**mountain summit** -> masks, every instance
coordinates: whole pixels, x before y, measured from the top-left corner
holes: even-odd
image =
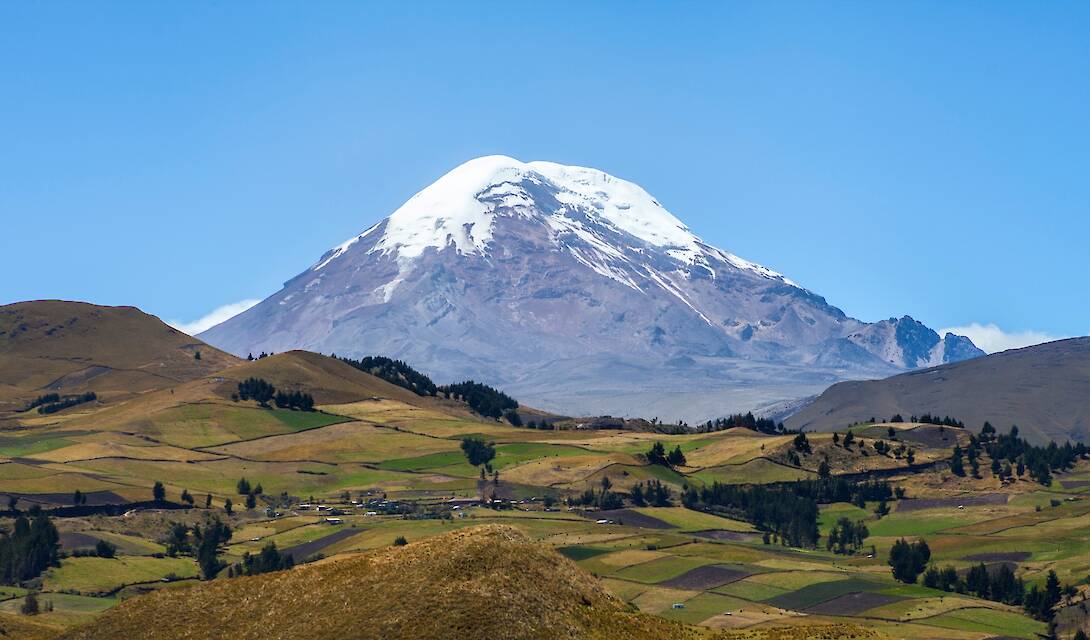
[[[940,335],[908,317],[869,324],[854,319],[779,273],[705,243],[640,186],[594,169],[489,155],[464,163],[415,195],[391,215],[333,249],[259,305],[201,334],[203,340],[238,354],[299,348],[355,356],[378,353],[403,359],[442,380],[473,377],[504,387],[530,403],[568,413],[607,412],[694,420],[816,393],[836,380],[880,376],[983,354],[966,337]]]

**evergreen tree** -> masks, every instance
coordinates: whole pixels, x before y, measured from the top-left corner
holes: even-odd
[[[686,459],[678,444],[670,453],[667,458],[667,464],[672,467],[678,467],[686,465]]]
[[[646,455],[648,462],[653,465],[669,466],[669,464],[665,450],[665,449],[661,442],[656,441]]]
[[[229,541],[232,535],[230,528],[219,520],[215,520],[202,529],[198,527],[194,527],[194,536],[198,542],[197,553],[197,561],[201,571],[202,578],[206,580],[213,579],[224,565],[219,558],[221,547]]]
[[[160,503],[165,501],[166,494],[164,485],[159,481],[155,481],[153,488],[153,498],[154,502]]]
[[[960,477],[966,476],[963,464],[963,453],[960,445],[955,445],[950,461],[950,466],[951,472]]]

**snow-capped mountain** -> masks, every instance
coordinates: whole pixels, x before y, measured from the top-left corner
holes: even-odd
[[[502,386],[527,402],[565,412],[655,415],[696,419],[814,393],[838,379],[881,376],[910,368],[982,355],[966,337],[940,336],[909,317],[869,324],[853,319],[780,274],[705,243],[640,186],[593,169],[488,156],[466,162],[418,193],[387,218],[331,250],[263,303],[200,335],[205,341],[238,354],[301,348],[342,355],[381,354],[401,358],[443,381],[472,377]]]

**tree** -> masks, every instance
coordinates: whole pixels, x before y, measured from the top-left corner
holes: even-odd
[[[233,567],[229,567],[228,577],[247,575],[255,575],[289,569],[295,565],[293,555],[280,553],[274,542],[268,542],[257,555],[253,555],[248,552],[244,553],[241,561]]]
[[[819,465],[818,470],[819,477],[823,479],[827,479],[830,475],[830,468],[827,460],[823,459]]]
[[[181,501],[187,504],[192,505],[194,504],[194,500],[192,496],[187,489],[183,489],[180,497]]]
[[[394,545],[397,546],[404,546],[408,544],[407,539],[403,536],[397,536],[399,537],[395,538]]]
[[[188,537],[189,529],[184,523],[172,523],[168,530],[166,545],[166,554],[172,557],[182,554],[188,553],[191,549]]]
[[[923,585],[928,588],[937,589],[941,589],[941,572],[933,565],[931,565],[924,574]]]
[[[950,466],[951,472],[960,477],[964,477],[966,475],[963,463],[963,453],[960,445],[955,444],[950,461]]]
[[[256,495],[263,495],[264,493],[262,485],[259,482],[253,489],[253,494]]]
[[[670,453],[667,458],[667,464],[672,467],[678,467],[686,465],[686,459],[678,444]]]
[[[224,509],[227,515],[229,516],[233,514],[233,505],[232,500],[229,498],[225,500]]]
[[[155,481],[153,488],[153,498],[154,502],[160,503],[165,501],[166,494],[164,485],[159,481]]]
[[[892,569],[893,577],[897,580],[909,584],[915,583],[919,574],[923,572],[929,561],[931,553],[926,541],[922,539],[913,543],[909,543],[902,538],[894,543],[890,551],[888,562]]]
[[[247,509],[254,509],[256,506],[256,497],[252,494],[247,494],[245,501],[245,505]]]
[[[661,442],[655,442],[647,453],[646,456],[649,463],[655,465],[668,466],[669,463],[667,457],[664,447]]]
[[[59,566],[60,553],[59,534],[52,522],[39,506],[35,505],[25,514],[19,514],[14,520],[8,533],[0,535],[0,583],[11,585],[36,578],[50,566]]]
[[[24,615],[31,616],[36,615],[40,612],[39,603],[36,594],[32,591],[26,594],[24,601],[20,608],[20,612]]]
[[[96,555],[101,558],[111,558],[115,557],[116,551],[116,547],[107,541],[99,539],[97,542],[95,547]]]
[[[1081,628],[1073,635],[1073,640],[1090,640],[1085,632]]]
[[[205,507],[206,509],[211,507],[212,503],[212,493],[211,495],[210,493],[206,495],[205,502]]]
[[[194,537],[198,540],[197,555],[197,561],[201,571],[202,578],[206,580],[214,578],[224,565],[218,557],[222,547],[230,540],[232,533],[229,527],[218,519],[202,528],[194,527]]]
[[[240,495],[249,495],[252,491],[251,485],[247,479],[244,477],[238,481],[236,485],[237,493]]]
[[[811,453],[811,447],[804,432],[799,432],[796,436],[793,442],[793,446],[795,450],[807,454]]]
[[[854,434],[850,429],[846,434],[843,440],[843,445],[845,449],[849,449],[854,441]]]
[[[468,462],[473,466],[488,465],[495,456],[495,448],[493,443],[487,443],[479,437],[466,436],[461,440],[461,448]]]

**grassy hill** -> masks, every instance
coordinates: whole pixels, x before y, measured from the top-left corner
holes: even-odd
[[[422,638],[463,637],[520,639],[603,638],[695,638],[699,632],[660,618],[634,613],[584,571],[552,549],[536,543],[515,528],[493,525],[452,532],[416,543],[268,575],[217,581],[186,589],[165,590],[123,603],[91,624],[62,636],[68,640],[212,638],[311,640],[315,638]],[[184,624],[167,623],[181,612],[189,612]]]
[[[874,417],[885,420],[898,413],[906,417],[927,413],[953,416],[976,430],[987,420],[1003,431],[1017,423],[1025,437],[1041,442],[1090,438],[1090,338],[1074,338],[1018,349],[960,362],[898,375],[882,380],[841,382],[830,387],[813,402],[785,421],[789,427],[821,431],[844,429],[847,425]]]
[[[168,326],[157,318],[132,307],[109,307],[76,302],[46,300],[23,302],[0,307],[0,410],[18,408],[27,401],[47,392],[70,393],[90,390],[107,397],[164,388],[198,378],[238,363],[238,359]]]

